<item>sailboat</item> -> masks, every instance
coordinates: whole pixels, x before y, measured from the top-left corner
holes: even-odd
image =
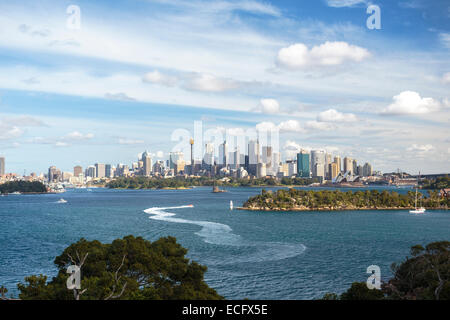
[[[420,208],[417,207],[417,203],[418,191],[416,186],[415,202],[415,208],[416,209],[408,211],[411,213],[420,214],[421,214],[425,213],[426,209],[425,208],[421,206]]]
[[[230,200],[230,210],[233,210],[233,202],[234,201]]]

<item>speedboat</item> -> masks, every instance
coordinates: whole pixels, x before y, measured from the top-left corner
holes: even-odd
[[[67,203],[67,201],[65,199],[61,198],[61,199],[56,202],[58,203]]]

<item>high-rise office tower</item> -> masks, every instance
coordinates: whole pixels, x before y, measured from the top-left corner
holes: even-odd
[[[332,162],[332,155],[330,153],[326,153],[325,156],[325,176],[328,177],[329,175],[329,168],[330,168],[329,166]]]
[[[105,176],[106,171],[105,168],[105,164],[97,163],[95,165],[96,173],[96,177],[99,178],[104,178]]]
[[[250,140],[248,144],[248,159],[249,157],[248,173],[252,175],[257,176],[258,174],[258,165],[260,162],[259,141],[257,140]]]
[[[358,174],[358,165],[356,160],[354,159],[353,158],[352,164],[353,170],[353,174]]]
[[[48,172],[48,182],[58,181],[60,179],[61,175],[61,171],[54,166],[50,166]]]
[[[78,166],[80,165],[76,166],[75,166],[73,170],[74,174],[74,177],[79,177],[79,175],[83,173],[83,169],[82,166]]]
[[[337,167],[338,173],[341,172],[342,167],[341,166],[341,157],[339,156],[335,156],[334,159],[334,163],[336,163]]]
[[[150,176],[152,169],[152,159],[150,155],[146,150],[142,155],[143,167],[143,175],[146,176]]]
[[[5,173],[5,159],[4,157],[0,157],[0,175],[4,175]]]
[[[288,176],[290,176],[290,177],[297,174],[297,161],[295,160],[287,160],[286,163],[288,167]]]
[[[372,176],[373,172],[372,171],[372,166],[368,163],[366,162],[363,167],[363,176]]]
[[[227,167],[228,163],[228,145],[226,141],[224,141],[219,147],[219,153],[218,164],[222,167]]]
[[[328,176],[330,180],[331,180],[335,179],[338,174],[339,174],[338,165],[336,162],[333,162],[329,164],[329,176]]]
[[[204,164],[208,166],[213,165],[214,163],[214,144],[210,142],[209,142],[205,144],[205,153],[203,159]]]
[[[112,167],[111,164],[105,164],[105,175],[108,179],[109,178],[113,177]]]
[[[86,170],[86,174],[84,174],[88,177],[95,178],[97,176],[96,171],[96,166],[89,166]]]
[[[263,146],[262,149],[262,162],[266,164],[266,170],[269,171],[271,170],[272,166],[273,157],[272,152],[272,147],[270,146]]]
[[[170,152],[169,155],[169,168],[171,169],[175,169],[176,164],[180,161],[183,161],[184,163],[184,156],[183,152]]]
[[[349,158],[350,157],[345,157],[344,160],[344,173],[350,172],[350,174],[353,174],[353,159]]]
[[[325,174],[325,151],[321,150],[312,150],[311,153],[311,166],[313,174],[312,173],[313,177],[319,177],[324,178]]]
[[[241,157],[239,148],[237,147],[235,151],[232,153],[232,157],[231,159],[232,163],[231,164],[233,169],[234,169],[238,170],[240,166],[240,160]]]
[[[301,151],[301,152],[297,154],[297,176],[299,177],[306,178],[310,178],[310,154],[304,151]]]

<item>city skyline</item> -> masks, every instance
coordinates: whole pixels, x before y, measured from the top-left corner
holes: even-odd
[[[175,129],[183,129],[193,132],[194,121],[203,121],[205,130],[214,128],[245,131],[250,128],[277,128],[280,132],[280,150],[284,161],[301,149],[319,149],[371,163],[378,171],[391,172],[399,169],[412,174],[449,172],[450,141],[448,135],[450,116],[449,90],[450,86],[450,31],[449,6],[446,1],[372,1],[381,9],[381,29],[366,28],[368,1],[232,1],[118,1],[113,4],[106,1],[77,1],[81,14],[81,29],[74,30],[67,27],[69,2],[47,1],[42,2],[0,3],[0,10],[9,14],[0,20],[0,29],[4,31],[0,43],[0,157],[6,157],[6,172],[46,172],[51,164],[68,169],[78,164],[84,166],[112,161],[131,164],[142,151],[147,149],[166,158],[176,145],[170,138]],[[108,12],[108,21],[103,20],[104,12]]]

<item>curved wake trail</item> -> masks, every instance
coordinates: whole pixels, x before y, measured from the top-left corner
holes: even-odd
[[[145,213],[151,214],[150,219],[178,223],[191,224],[201,226],[202,228],[201,230],[195,233],[196,234],[203,238],[205,242],[212,244],[225,245],[239,245],[239,241],[242,240],[240,236],[232,233],[232,229],[227,225],[224,224],[206,221],[202,221],[188,220],[180,218],[173,218],[176,214],[164,211],[167,210],[185,208],[191,208],[191,206],[179,206],[175,207],[169,207],[161,208],[155,207],[144,210]]]
[[[304,252],[307,248],[302,244],[294,244],[271,242],[252,242],[244,241],[241,236],[233,233],[231,228],[227,225],[215,222],[190,220],[175,217],[176,213],[168,212],[167,210],[188,208],[192,208],[192,205],[184,205],[186,206],[163,207],[152,207],[143,211],[150,215],[150,219],[169,222],[197,225],[202,227],[200,231],[194,233],[202,238],[206,243],[239,247],[244,247],[251,250],[251,253],[241,254],[235,255],[226,261],[220,260],[220,262],[215,261],[214,264],[219,265],[238,263],[254,262],[273,261],[294,257]]]

